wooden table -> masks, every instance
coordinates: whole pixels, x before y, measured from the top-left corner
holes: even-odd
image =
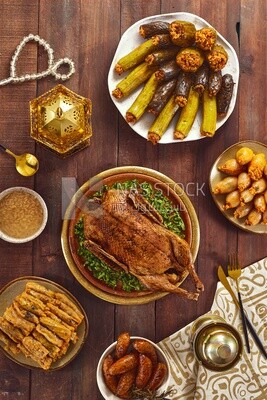
[[[38,239],[24,245],[10,244],[0,240],[0,262],[1,268],[0,287],[19,276],[34,275],[53,280],[70,290],[79,300],[86,310],[90,325],[90,332],[82,351],[72,363],[60,371],[51,374],[36,370],[30,371],[17,365],[0,354],[0,399],[16,400],[101,399],[96,383],[96,366],[102,352],[123,329],[159,342],[210,309],[217,282],[217,265],[226,263],[227,253],[238,250],[244,266],[266,256],[266,237],[247,233],[230,224],[218,210],[211,197],[208,185],[209,172],[214,161],[225,148],[240,140],[251,139],[266,142],[266,0],[227,0],[220,2],[216,0],[147,1],[131,0],[82,1],[46,0],[2,0],[0,4],[0,79],[8,77],[10,59],[16,47],[23,37],[31,33],[40,35],[54,48],[55,59],[68,56],[74,60],[77,71],[65,85],[81,95],[90,98],[93,103],[93,135],[90,147],[63,160],[30,139],[29,101],[57,85],[52,76],[41,80],[1,87],[1,111],[0,115],[1,143],[16,153],[29,151],[37,155],[40,161],[40,169],[34,177],[25,178],[16,173],[13,159],[2,153],[0,159],[0,190],[15,186],[25,186],[34,189],[42,195],[48,205],[49,215],[47,227]],[[185,186],[192,183],[189,194],[198,216],[201,230],[200,246],[196,264],[196,268],[205,285],[205,291],[198,302],[191,302],[174,295],[169,295],[155,302],[139,306],[115,305],[104,301],[87,292],[75,279],[68,269],[62,253],[60,237],[62,224],[62,178],[75,177],[78,187],[99,172],[114,167],[127,165],[145,166],[159,171]],[[234,47],[239,57],[240,65],[240,78],[237,102],[233,113],[225,125],[219,129],[214,138],[184,143],[154,146],[135,133],[120,116],[109,96],[107,85],[107,73],[116,48],[123,32],[134,22],[151,15],[182,11],[197,14],[205,19],[219,31]],[[36,66],[41,70],[46,68],[46,55],[32,44],[22,55],[17,69],[19,73],[35,72]]]

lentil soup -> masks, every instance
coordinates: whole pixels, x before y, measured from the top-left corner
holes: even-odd
[[[0,200],[0,229],[4,234],[17,239],[21,239],[29,237],[35,234],[40,228],[43,222],[44,215],[42,206],[37,198],[32,194],[23,190],[17,190],[9,193]]]

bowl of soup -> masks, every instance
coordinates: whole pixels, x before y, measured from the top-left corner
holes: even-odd
[[[24,187],[11,187],[0,193],[0,238],[11,243],[24,243],[32,240],[39,236],[46,226],[48,215],[47,207],[45,202],[41,196],[34,190]]]

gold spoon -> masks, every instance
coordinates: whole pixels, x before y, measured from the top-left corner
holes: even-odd
[[[33,155],[29,153],[27,153],[20,155],[15,155],[13,152],[1,145],[0,146],[0,150],[1,150],[7,153],[15,158],[16,162],[16,168],[19,173],[24,176],[30,176],[34,175],[37,171],[39,167],[39,162],[37,158]]]

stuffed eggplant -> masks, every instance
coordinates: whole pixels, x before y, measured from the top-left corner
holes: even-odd
[[[216,96],[220,90],[222,85],[222,75],[221,70],[217,70],[219,71],[212,71],[210,74],[208,82],[208,91],[210,96]]]
[[[195,72],[194,77],[194,83],[193,87],[195,91],[197,91],[200,95],[207,89],[209,80],[209,69],[208,65],[204,64]]]
[[[166,81],[173,78],[177,77],[180,71],[180,69],[175,61],[176,60],[172,60],[168,62],[163,64],[155,73],[156,78],[160,81]]]
[[[139,34],[144,38],[148,38],[158,34],[168,34],[169,32],[169,23],[164,21],[154,21],[154,22],[143,24],[139,27]]]
[[[234,85],[233,78],[231,74],[224,74],[222,78],[222,85],[220,90],[217,95],[217,112],[219,117],[223,117],[227,114],[230,104],[233,92]]]
[[[175,77],[174,79],[164,82],[158,87],[151,101],[148,106],[147,111],[157,116],[161,111],[162,110],[172,94],[173,94],[175,86],[176,86],[176,78]]]
[[[187,101],[192,83],[193,82],[192,75],[188,73],[181,71],[178,76],[176,85],[174,93],[176,102],[180,107],[184,107],[187,103]]]

